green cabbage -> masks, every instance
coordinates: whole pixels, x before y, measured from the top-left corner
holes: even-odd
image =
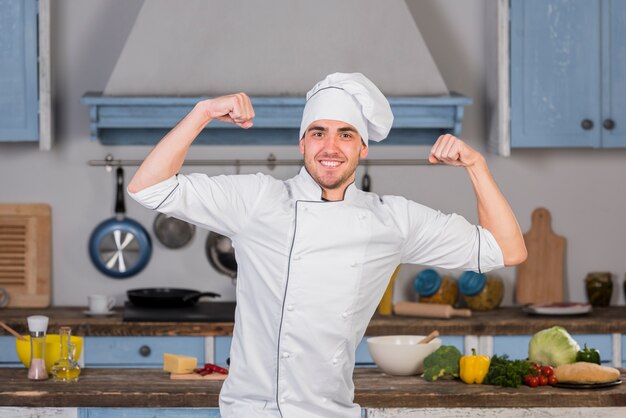
[[[542,330],[533,335],[529,343],[529,361],[545,365],[558,366],[564,364],[575,363],[577,352],[581,349],[578,344],[563,327],[557,326],[551,328]]]

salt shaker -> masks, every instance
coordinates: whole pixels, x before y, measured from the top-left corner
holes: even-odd
[[[45,346],[46,334],[48,323],[48,317],[39,315],[35,315],[27,317],[27,320],[30,333],[30,344],[31,348],[30,365],[28,373],[28,378],[34,380],[44,380],[48,379],[45,361]]]

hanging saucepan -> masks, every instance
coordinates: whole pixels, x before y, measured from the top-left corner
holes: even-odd
[[[205,246],[205,252],[210,263],[218,272],[228,276],[233,280],[233,284],[235,284],[237,273],[237,264],[235,256],[235,252],[231,240],[227,237],[211,231],[207,238]]]
[[[183,247],[189,243],[193,237],[195,232],[195,225],[189,223],[185,221],[161,213],[157,215],[153,224],[153,231],[159,242],[169,249],[177,249]]]
[[[221,297],[221,295],[213,292],[200,292],[195,290],[178,288],[140,288],[138,289],[132,289],[127,291],[127,295],[130,302],[137,307],[150,308],[174,308],[187,307],[195,305],[201,297],[205,296],[210,297]]]
[[[100,223],[92,233],[89,242],[89,252],[92,263],[99,271],[108,276],[120,279],[132,276],[140,272],[147,264],[151,256],[152,248],[150,237],[144,228],[137,222],[125,216],[124,189],[124,177],[122,167],[118,167],[116,174],[116,197],[115,210],[116,216]]]

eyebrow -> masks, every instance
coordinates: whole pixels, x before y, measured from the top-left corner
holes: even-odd
[[[309,128],[308,131],[314,131],[312,130],[327,132],[328,128],[322,126],[314,125]],[[337,129],[338,132],[351,132],[358,133],[358,132],[355,128],[349,127],[342,127]]]

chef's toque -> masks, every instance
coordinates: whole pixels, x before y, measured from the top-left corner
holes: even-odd
[[[338,120],[349,124],[355,127],[367,146],[368,140],[381,141],[386,138],[391,128],[394,118],[388,101],[379,89],[368,79],[360,73],[334,73],[329,75],[323,80],[317,83],[307,94],[300,130],[300,139],[302,139],[309,125],[316,120]]]

